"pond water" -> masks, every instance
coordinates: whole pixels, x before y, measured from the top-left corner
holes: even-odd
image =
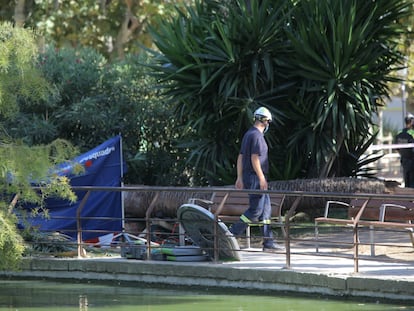
[[[345,311],[414,310],[414,306],[403,304],[393,304],[382,302],[355,300],[337,300],[325,297],[309,297],[286,295],[277,295],[270,296],[260,295],[256,292],[251,294],[245,292],[237,294],[226,292],[177,289],[113,286],[76,283],[64,283],[44,281],[8,281],[0,280],[0,310],[26,311],[43,310],[49,311],[54,310],[58,311],[74,310],[87,311],[112,310],[129,311],[136,310],[159,311],[266,311],[275,310],[292,311]]]

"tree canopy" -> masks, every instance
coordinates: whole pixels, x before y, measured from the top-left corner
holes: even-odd
[[[47,43],[53,42],[59,48],[67,46],[75,48],[88,46],[93,48],[110,59],[123,58],[127,54],[140,52],[143,46],[151,46],[152,42],[148,30],[148,24],[156,24],[155,18],[168,14],[176,7],[193,0],[178,0],[174,1],[166,0],[136,1],[131,0],[115,1],[97,1],[91,0],[63,1],[47,0],[43,1],[27,0],[0,0],[0,19],[12,21],[18,26],[29,27],[38,31]]]

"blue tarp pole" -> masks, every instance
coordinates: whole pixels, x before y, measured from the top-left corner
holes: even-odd
[[[119,134],[120,138],[120,165],[120,172],[121,184],[120,182],[121,187],[124,187],[124,183],[123,179],[124,175],[123,168],[123,151],[122,138],[121,134]],[[125,231],[125,218],[124,199],[124,193],[125,192],[121,191],[121,208],[122,226],[122,233],[126,232]]]

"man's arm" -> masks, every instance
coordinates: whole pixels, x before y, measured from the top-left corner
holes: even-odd
[[[251,160],[253,168],[259,180],[260,184],[260,190],[267,190],[268,188],[267,182],[261,167],[260,162],[259,155],[257,154],[252,154],[251,156]]]
[[[242,168],[243,155],[241,154],[239,154],[237,160],[237,179],[235,185],[236,189],[242,189],[244,188],[243,181],[243,166]]]

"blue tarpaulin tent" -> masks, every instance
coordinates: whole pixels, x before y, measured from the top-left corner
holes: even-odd
[[[71,161],[60,165],[57,169],[58,174],[69,177],[71,186],[93,186],[120,187],[122,183],[122,176],[125,171],[125,166],[122,156],[122,145],[121,136],[116,136],[106,141],[92,150],[77,157]],[[81,210],[82,240],[92,240],[109,233],[118,233],[122,231],[122,226],[123,208],[121,191],[92,191],[84,206]],[[75,191],[77,198],[77,202],[73,203],[61,199],[51,198],[46,200],[46,207],[49,213],[50,217],[46,219],[42,214],[29,219],[30,223],[41,231],[56,232],[61,232],[75,239],[77,235],[77,221],[76,217],[79,206],[87,192],[85,191]],[[84,172],[78,175],[74,174],[74,164],[81,164],[84,168]]]

